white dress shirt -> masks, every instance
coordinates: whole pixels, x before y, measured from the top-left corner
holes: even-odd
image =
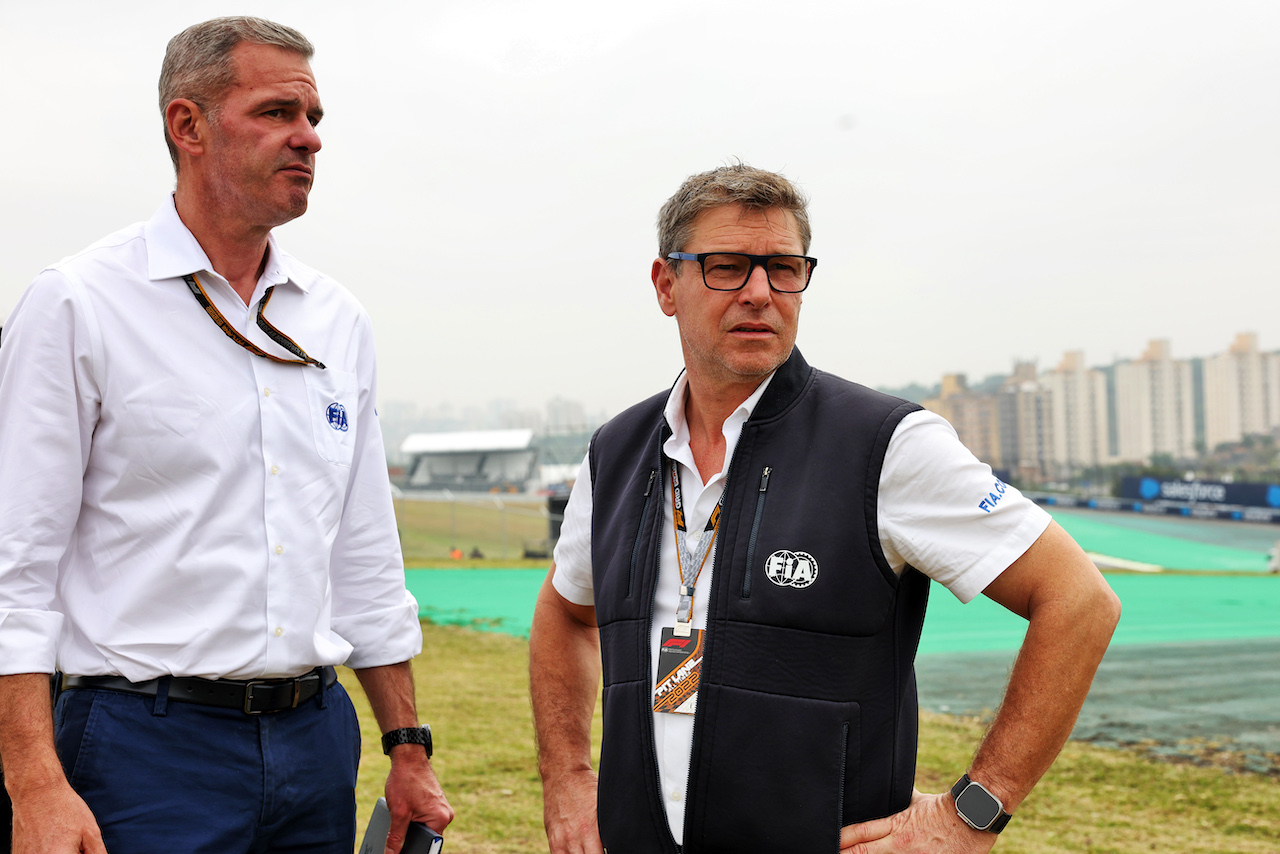
[[[319,665],[375,666],[409,659],[422,648],[416,603],[406,590],[375,400],[375,353],[368,316],[346,289],[270,244],[267,262],[248,307],[212,266],[169,199],[150,221],[126,228],[42,272],[25,293],[6,324],[0,355],[0,674],[61,671],[79,675],[117,674],[138,682],[164,675],[246,679],[295,675]],[[232,327],[267,352],[289,357],[255,325],[256,307],[267,286],[275,286],[265,317],[327,368],[278,364],[253,355],[228,338],[199,305],[181,277],[193,272]]]
[[[1039,537],[1051,521],[1047,513],[1012,488],[997,481],[988,465],[980,462],[961,444],[950,423],[929,411],[918,411],[904,417],[891,438],[881,472],[878,502],[879,541],[890,567],[899,574],[908,563],[944,585],[964,603],[973,599]],[[725,420],[722,431],[726,444],[723,468],[703,484],[692,455],[684,410],[687,382],[683,373],[672,389],[663,414],[673,432],[662,448],[667,458],[679,464],[682,499],[689,534],[703,530],[725,487],[727,470],[743,428],[772,378],[772,374]],[[589,461],[584,460],[569,500],[554,555],[556,568],[552,586],[566,599],[578,605],[594,605],[591,554],[592,491]],[[654,735],[661,789],[669,825],[677,844],[682,844],[685,798],[692,746],[692,714],[653,713]],[[674,624],[680,583],[667,474],[665,513],[651,631],[651,684],[656,684],[662,628]],[[692,622],[694,629],[705,629],[716,553],[714,547],[696,585]],[[999,501],[992,502],[989,496],[998,491]]]

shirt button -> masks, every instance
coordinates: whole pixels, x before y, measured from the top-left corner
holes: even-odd
[[[271,475],[278,475],[280,470],[278,465],[272,465],[270,471]]]
[[[676,802],[680,801],[682,797],[681,792],[677,790],[673,790],[670,795],[671,800]]]
[[[277,555],[283,554],[284,549],[282,545],[276,545],[274,550]]]
[[[276,627],[274,631],[276,637],[281,637],[284,633],[284,629],[281,627]]]
[[[272,393],[270,388],[264,388],[264,396],[269,397]]]

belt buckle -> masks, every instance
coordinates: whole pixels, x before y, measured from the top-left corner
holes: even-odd
[[[291,680],[264,680],[250,681],[245,684],[245,697],[242,709],[245,714],[252,715],[259,715],[281,711],[284,708],[257,710],[252,709],[253,695],[253,689],[257,686],[267,686],[274,687],[286,681],[291,681],[293,690],[290,707],[295,708],[299,705],[302,678],[295,678]]]
[[[250,681],[245,684],[244,702],[242,710],[245,714],[252,715],[260,715],[265,712],[252,710],[253,692],[255,686],[270,684],[265,681]]]

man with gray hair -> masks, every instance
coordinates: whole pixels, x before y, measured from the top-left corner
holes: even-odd
[[[795,347],[802,298],[815,273],[806,200],[785,177],[738,164],[691,176],[659,214],[659,252],[650,272],[660,310],[677,321],[686,369],[671,388],[626,411],[596,431],[571,494],[550,572],[538,598],[530,642],[531,691],[544,792],[544,819],[552,854],[707,854],[750,851],[938,854],[987,851],[1066,740],[1119,616],[1119,602],[1089,559],[1058,525],[963,448],[948,423],[912,404],[811,368]],[[917,712],[913,665],[931,578],[966,603],[981,592],[1030,621],[1001,709],[972,762],[949,793],[923,794],[914,790]],[[591,718],[603,674],[603,734],[598,779],[591,765]]]
[[[454,815],[432,770],[430,730],[418,722],[409,660],[422,649],[417,604],[407,592],[376,409],[376,369],[369,317],[345,288],[281,250],[271,231],[305,212],[314,173],[322,109],[310,63],[312,45],[297,31],[260,18],[218,18],[189,28],[170,41],[160,77],[160,107],[177,177],[175,191],[149,221],[122,230],[40,273],[9,318],[0,360],[0,759],[13,806],[15,850],[22,852],[352,852],[355,834],[354,788],[360,751],[359,722],[334,666],[352,666],[372,705],[392,767],[384,789],[393,820],[386,851],[399,852],[411,818],[443,831]],[[50,707],[50,674],[57,671],[55,707]]]

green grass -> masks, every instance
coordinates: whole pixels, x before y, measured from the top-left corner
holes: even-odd
[[[522,496],[476,494],[454,503],[397,499],[395,507],[406,567],[442,566],[479,567],[548,566],[546,557],[528,560],[522,558],[526,545],[544,547],[549,534],[549,523],[543,511],[546,506],[545,499],[532,499]],[[483,559],[452,560],[448,555],[455,545],[467,556],[476,548],[484,555]]]
[[[527,685],[528,642],[505,635],[426,623],[424,627],[424,653],[413,662],[420,717],[432,726],[436,755],[433,763],[458,817],[446,833],[448,851],[491,854],[547,851],[541,816],[541,790],[536,768]],[[352,695],[362,722],[363,750],[357,792],[359,826],[361,834],[385,780],[390,761],[381,753],[378,729],[353,673],[343,671],[341,679]]]
[[[1273,777],[1156,761],[1134,752],[1107,749],[1073,742],[1019,811],[995,850],[1004,854],[1056,854],[1060,852],[1177,852],[1181,854],[1275,854],[1280,848],[1280,791]],[[527,642],[507,636],[427,623],[424,628],[424,652],[414,663],[420,714],[432,726],[438,748],[434,765],[458,816],[445,835],[450,854],[514,854],[546,851],[527,690]],[[925,791],[942,791],[964,770],[982,731],[977,720],[925,715],[922,719],[917,786]],[[377,729],[353,674],[344,671],[341,678],[355,700],[363,725],[364,748],[357,796],[361,833],[384,781],[389,762],[381,753]]]

